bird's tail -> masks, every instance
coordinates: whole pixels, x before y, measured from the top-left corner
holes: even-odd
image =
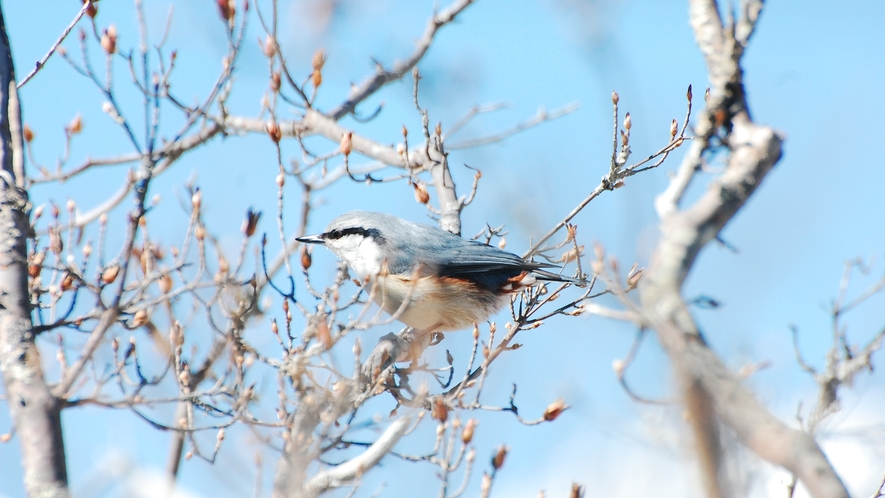
[[[585,287],[588,285],[586,278],[574,278],[540,269],[536,269],[531,272],[538,280],[557,282],[565,282],[570,283],[579,287]]]

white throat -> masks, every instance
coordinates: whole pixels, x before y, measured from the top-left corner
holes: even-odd
[[[359,235],[347,235],[335,240],[326,242],[327,247],[333,251],[339,258],[346,262],[360,280],[376,276],[381,270],[384,259],[381,248],[372,238]]]

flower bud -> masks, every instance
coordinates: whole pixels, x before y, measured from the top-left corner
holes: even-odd
[[[111,24],[107,29],[103,30],[100,40],[100,44],[104,51],[109,55],[116,53],[117,31],[115,25]]]
[[[470,443],[473,437],[475,428],[478,423],[476,419],[471,418],[465,425],[461,435],[462,443],[466,444]]]
[[[247,211],[246,218],[243,224],[243,232],[246,237],[252,237],[257,229],[257,225],[261,215],[261,212],[254,212],[250,207]]]
[[[430,198],[429,194],[426,189],[422,184],[415,182],[417,183],[413,183],[415,197],[416,201],[422,204],[427,204]]]
[[[113,283],[116,279],[118,275],[120,270],[120,266],[114,263],[113,265],[105,269],[101,277],[101,281],[105,284],[109,284]]]
[[[274,36],[268,35],[265,40],[263,46],[263,52],[266,57],[271,58],[276,54],[276,42]]]
[[[556,419],[562,412],[568,408],[563,399],[561,398],[555,401],[548,406],[545,410],[543,415],[544,421],[552,421]]]
[[[498,449],[492,460],[492,464],[493,468],[497,471],[503,466],[507,452],[509,451],[509,447],[502,445]]]
[[[81,114],[78,113],[68,125],[66,129],[69,134],[73,135],[77,134],[81,132],[83,127],[82,118]]]
[[[348,157],[352,150],[352,132],[348,132],[343,134],[340,143],[340,149],[341,153]]]
[[[171,275],[168,273],[166,273],[158,279],[158,286],[160,290],[163,294],[169,293],[173,285],[173,281]]]
[[[323,67],[326,59],[323,48],[319,48],[315,53],[312,60],[312,69],[315,71],[320,71]]]
[[[275,143],[279,143],[282,137],[282,132],[280,128],[275,121],[269,121],[266,126],[267,133],[270,137]]]
[[[300,257],[302,267],[305,271],[309,269],[312,263],[312,257],[307,247],[302,245],[301,255],[301,259]]]
[[[434,398],[433,406],[431,411],[431,415],[433,419],[438,420],[442,425],[446,422],[448,415],[448,409],[442,397],[438,396]]]

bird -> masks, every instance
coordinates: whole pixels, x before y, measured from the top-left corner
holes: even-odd
[[[370,284],[370,296],[383,310],[409,327],[424,334],[464,329],[485,321],[509,302],[511,294],[544,281],[565,282],[581,285],[582,281],[545,270],[559,267],[548,263],[528,261],[517,255],[478,241],[468,240],[434,226],[408,221],[389,214],[364,211],[350,211],[335,218],[321,234],[297,237],[301,243],[324,245],[351,269],[362,285]]]

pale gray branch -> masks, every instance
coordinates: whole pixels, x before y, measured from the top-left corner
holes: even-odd
[[[316,496],[330,489],[342,486],[353,481],[378,464],[384,456],[390,453],[398,441],[406,432],[411,421],[411,416],[403,416],[393,422],[377,440],[363,453],[333,468],[318,473],[305,484],[305,495],[311,497]]]
[[[707,346],[681,295],[681,288],[701,249],[718,234],[746,202],[780,158],[782,137],[770,128],[757,125],[751,121],[744,96],[740,64],[742,46],[723,26],[715,0],[689,0],[691,21],[698,45],[705,58],[712,87],[708,107],[696,127],[698,136],[672,184],[655,204],[661,216],[661,237],[649,267],[639,287],[645,318],[657,334],[683,382],[686,402],[695,431],[700,461],[705,462],[704,471],[707,493],[711,496],[727,495],[727,486],[722,482],[718,463],[721,446],[716,419],[733,431],[739,441],[760,457],[790,470],[802,480],[814,497],[848,497],[847,490],[811,436],[788,426],[771,414],[743,385],[739,376],[729,370]],[[729,149],[726,170],[694,204],[680,211],[677,205],[695,171],[710,138],[716,131],[723,134],[721,139]]]
[[[429,22],[422,37],[418,42],[415,52],[405,61],[395,61],[391,70],[385,70],[379,65],[375,74],[353,89],[348,99],[327,114],[336,121],[355,110],[356,106],[386,84],[400,79],[415,67],[429,49],[438,30],[443,26],[453,21],[457,15],[470,5],[475,0],[458,0],[450,6],[442,11],[435,14]]]

